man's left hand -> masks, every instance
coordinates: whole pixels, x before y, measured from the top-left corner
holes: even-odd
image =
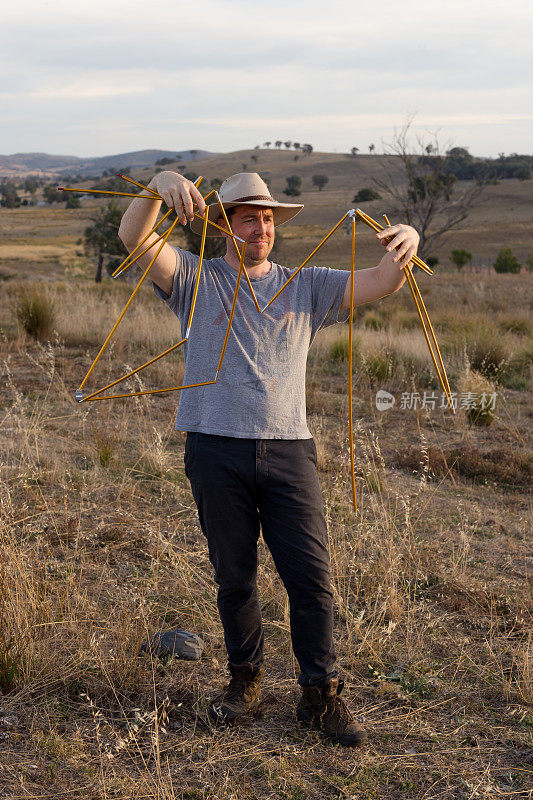
[[[416,255],[420,238],[418,233],[413,227],[403,224],[399,224],[386,228],[377,234],[377,238],[386,247],[388,252],[397,251],[392,258],[393,262],[401,262],[399,266],[401,270],[410,262],[414,255]]]

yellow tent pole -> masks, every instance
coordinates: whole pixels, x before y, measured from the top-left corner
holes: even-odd
[[[154,363],[161,358],[178,348],[187,340],[184,338],[158,355],[142,365],[124,375],[88,396],[83,398],[83,402],[94,399],[98,395],[139,372]]]
[[[222,350],[219,360],[215,380],[218,376],[224,357],[235,310],[238,292],[243,271],[244,271],[244,263],[246,244],[244,241],[240,258],[240,263],[232,305],[230,313]]]
[[[98,391],[81,400],[80,402],[114,399],[165,393],[215,384],[222,365],[233,320],[239,287],[244,267],[245,244],[244,243],[242,254],[240,254],[240,265],[234,294],[223,345],[216,372],[215,378],[209,381],[171,387],[162,389],[146,390],[135,392],[124,393],[113,395],[101,395],[102,392],[138,372],[142,369],[175,349],[180,345],[184,343],[185,339],[182,340],[150,361],[138,368]]]
[[[192,322],[196,302],[200,279],[204,255],[208,216],[207,208],[204,217],[204,221],[201,242],[198,267],[193,294],[193,296],[185,334],[185,339],[188,339]]]
[[[251,294],[258,313],[261,313],[261,309],[259,304],[249,276],[247,271],[248,270],[244,269],[244,273],[247,284]],[[216,196],[220,206],[227,228],[227,232],[233,232],[224,207],[219,195],[216,191]],[[242,257],[235,239],[233,239],[233,243],[236,251],[236,253],[239,259]]]
[[[154,226],[146,235],[138,245],[128,255],[112,274],[111,277],[117,277],[124,272],[154,246],[165,234],[160,235],[146,248],[134,258],[133,257],[145,242],[169,216],[172,213],[173,209],[169,209],[163,217]]]
[[[123,261],[112,274],[112,277],[118,277],[130,267],[156,244],[161,239],[161,235],[156,239],[146,248],[134,258],[132,258],[138,250],[144,243],[157,229],[168,216],[175,210],[171,207],[158,222],[153,227],[136,247]],[[141,188],[147,191],[153,191],[138,182],[133,182]],[[203,177],[199,176],[194,183],[195,186],[199,186],[203,179]],[[207,199],[213,192],[214,190],[206,195]]]
[[[385,228],[360,209],[355,209],[355,212],[363,222],[377,232],[382,232]],[[412,260],[418,267],[429,275],[433,275],[433,270],[417,256],[414,256]],[[386,215],[382,216],[386,219]]]
[[[106,190],[77,189],[68,187],[56,187],[60,191],[66,191],[78,193],[84,193],[119,196],[137,198],[137,199],[160,200],[164,199],[159,195],[145,195]]]
[[[348,359],[349,387],[349,426],[350,448],[351,481],[354,512],[357,513],[357,501],[356,496],[355,473],[354,438],[353,429],[353,328],[354,306],[354,289],[355,267],[355,226],[356,224],[355,215],[352,215],[351,244],[351,262],[350,285],[350,307],[349,330],[349,354]]]
[[[108,344],[110,340],[142,285],[159,253],[168,239],[178,220],[176,219],[172,224],[166,233],[157,251],[150,262],[148,266],[143,273],[137,285],[133,291],[125,306],[100,349],[98,353],[76,393],[76,400],[82,400],[82,390]]]
[[[137,186],[142,189],[151,193],[157,197],[159,197],[158,193],[155,190],[151,189],[121,173],[116,173],[117,176],[130,183]]]
[[[102,400],[117,399],[130,397],[143,396],[153,394],[161,394],[184,389],[199,387],[209,385],[216,383],[216,379],[208,381],[185,385],[181,385],[167,388],[148,390],[112,395],[105,395],[93,396],[86,398],[83,402],[90,400],[92,402]]]
[[[404,267],[406,277],[419,317],[430,355],[432,359],[439,382],[446,397],[451,412],[455,413],[448,380],[440,351],[430,319],[410,264],[409,262]],[[382,215],[390,228],[390,223],[386,214]]]
[[[285,283],[268,302],[261,312],[262,314],[281,293],[313,256],[323,245],[345,220],[349,213],[347,212],[322,240],[305,260],[295,271]]]

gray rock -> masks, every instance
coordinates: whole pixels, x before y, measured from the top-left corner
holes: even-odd
[[[204,649],[204,643],[202,639],[195,634],[182,629],[177,629],[164,632],[158,632],[142,643],[140,649],[140,653],[149,653],[162,659],[167,659],[171,657],[175,657],[184,658],[190,660],[198,660],[201,656]]]

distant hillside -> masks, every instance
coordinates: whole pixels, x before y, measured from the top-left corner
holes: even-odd
[[[100,157],[88,158],[80,158],[75,156],[53,155],[45,153],[19,153],[11,155],[0,155],[0,177],[13,177],[43,173],[50,176],[68,174],[74,174],[84,176],[101,174],[106,170],[114,168],[122,170],[126,167],[139,168],[153,166],[155,162],[163,158],[169,158],[175,161],[179,153],[179,162],[185,162],[210,155],[209,151],[201,150],[168,150],[151,149]]]

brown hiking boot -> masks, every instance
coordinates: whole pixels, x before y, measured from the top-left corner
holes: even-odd
[[[363,727],[352,717],[343,700],[339,696],[345,684],[337,678],[332,678],[323,687],[310,686],[302,688],[302,696],[297,706],[296,715],[299,722],[309,726],[318,728],[325,735],[332,740],[344,746],[354,747],[367,742],[367,734]]]
[[[261,694],[260,685],[263,673],[261,668],[254,670],[251,664],[247,663],[239,665],[228,664],[232,677],[227,687],[210,702],[208,710],[209,715],[213,721],[226,723],[231,725],[236,723],[241,717],[258,706]]]

